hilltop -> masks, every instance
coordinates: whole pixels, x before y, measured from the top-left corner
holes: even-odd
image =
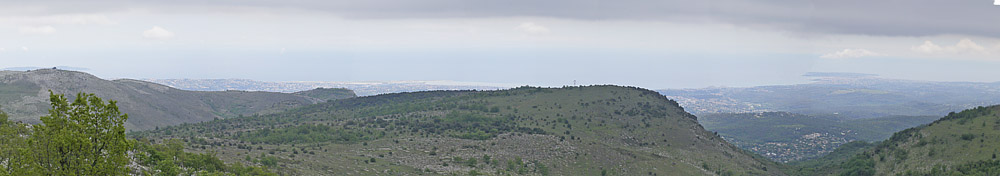
[[[302,95],[268,92],[226,91],[205,92],[181,90],[158,84],[142,81],[129,79],[107,80],[82,72],[53,69],[41,69],[26,71],[0,71],[0,108],[10,114],[12,120],[38,124],[38,118],[46,114],[49,107],[49,90],[57,94],[65,94],[72,97],[81,92],[92,93],[102,98],[120,102],[122,111],[131,115],[125,126],[131,130],[142,130],[165,126],[206,121],[219,118],[226,118],[259,113],[267,113],[325,101],[327,100]],[[331,92],[338,94],[334,98],[353,97],[353,93],[348,90],[336,89]]]
[[[436,91],[388,94],[330,101],[273,114],[226,119],[164,128],[131,134],[137,139],[153,141],[182,138],[194,152],[214,152],[227,162],[270,166],[280,173],[298,175],[446,175],[454,174],[521,175],[783,175],[776,164],[723,141],[718,135],[704,130],[693,115],[687,113],[675,102],[653,91],[638,88],[614,86],[586,86],[581,87],[547,88],[524,87],[497,91]]]

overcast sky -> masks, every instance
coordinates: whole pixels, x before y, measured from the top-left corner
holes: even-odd
[[[561,0],[376,0],[354,1],[330,0],[218,0],[87,1],[61,0],[5,1],[0,2],[0,68],[31,66],[67,66],[87,68],[89,72],[104,78],[240,78],[270,81],[449,80],[559,86],[576,80],[584,84],[619,84],[653,88],[687,88],[713,86],[745,86],[800,83],[808,81],[799,75],[809,72],[855,72],[876,74],[892,78],[944,81],[1000,81],[1000,7],[992,0]]]

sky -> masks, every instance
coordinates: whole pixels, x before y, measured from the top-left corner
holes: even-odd
[[[205,79],[236,78],[266,81],[334,81],[445,80],[550,86],[569,85],[575,80],[582,84],[619,84],[658,89],[789,84],[809,82],[803,75],[808,72],[851,72],[877,74],[883,77],[916,80],[994,82],[1000,79],[1000,36],[1000,3],[989,0],[629,0],[610,1],[590,0],[376,0],[356,1],[334,0],[150,0],[146,1],[116,0],[77,1],[73,0],[43,0],[25,1],[1,0],[0,5],[0,68],[69,66],[81,68],[102,78],[166,79],[177,78]]]

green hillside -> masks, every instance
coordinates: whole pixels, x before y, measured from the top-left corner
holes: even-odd
[[[871,171],[878,175],[995,175],[1000,174],[1000,161],[995,156],[1000,153],[1000,118],[997,113],[1000,106],[992,106],[990,107],[980,107],[963,111],[959,113],[952,113],[947,116],[927,125],[909,129],[896,133],[888,140],[881,143],[873,149],[853,158],[857,163],[845,165],[847,173],[863,173]]]
[[[742,148],[756,153],[778,162],[789,162],[806,160],[820,157],[836,149],[841,145],[853,141],[864,141],[873,142],[885,140],[897,131],[929,123],[939,118],[932,116],[894,116],[863,119],[844,118],[833,116],[814,116],[783,112],[765,112],[763,113],[725,113],[701,115],[698,120],[707,130],[717,132],[728,141]]]
[[[1000,106],[974,108],[957,113],[952,113],[931,123],[908,129],[895,133],[887,140],[876,143],[854,142],[846,144],[827,155],[816,159],[790,163],[782,167],[783,171],[790,175],[842,175],[857,176],[880,175],[918,175],[923,176],[952,175],[1000,175],[1000,161],[995,157],[1000,151],[1000,117],[997,113]]]
[[[134,116],[124,125],[131,130],[142,130],[165,126],[206,121],[218,118],[226,118],[252,114],[278,112],[290,108],[322,102],[330,98],[344,98],[353,93],[348,90],[334,89],[308,92],[308,96],[269,92],[228,91],[206,92],[180,90],[158,84],[129,79],[105,80],[83,72],[49,69],[26,71],[0,71],[0,108],[11,116],[11,120],[35,124],[40,122],[38,118],[48,113],[48,95],[50,90],[57,94],[75,95],[80,92],[92,93],[102,98],[115,100],[122,103],[122,111]],[[327,97],[324,93],[332,94]],[[322,97],[315,98],[309,96]]]
[[[129,134],[142,140],[159,141],[178,139],[186,141],[191,152],[213,152],[227,162],[269,166],[279,173],[297,175],[616,175],[781,175],[777,164],[733,146],[716,135],[703,129],[694,116],[687,113],[674,102],[653,91],[636,88],[613,86],[588,86],[584,87],[545,88],[525,87],[499,91],[437,91],[390,94],[339,100],[293,109],[282,113],[217,120],[195,124],[188,124]]]

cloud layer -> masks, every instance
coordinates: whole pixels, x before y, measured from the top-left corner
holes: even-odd
[[[152,29],[146,30],[143,33],[143,37],[149,39],[163,40],[172,38],[174,37],[174,33],[158,26],[154,26]]]
[[[526,22],[528,23],[523,23],[519,25],[516,29],[521,30],[519,31],[525,32],[531,34],[540,34],[549,33],[550,29],[544,26],[539,25],[534,23]]]
[[[838,59],[843,58],[857,58],[871,56],[884,56],[884,54],[877,53],[866,49],[844,49],[844,50],[832,53],[825,54],[820,57],[823,58]]]
[[[51,14],[43,14],[30,16],[22,15],[0,15],[0,22],[5,23],[10,23],[26,25],[46,25],[65,24],[82,25],[95,24],[102,25],[117,24],[116,22],[108,18],[107,16],[98,14],[70,14],[55,13]],[[0,10],[11,10],[4,8],[0,8]],[[0,6],[4,5],[0,2]]]
[[[260,10],[297,9],[330,13],[349,18],[394,18],[398,19],[431,18],[523,17],[527,16],[587,20],[635,20],[703,23],[708,22],[728,23],[760,28],[785,30],[798,32],[900,36],[916,36],[957,34],[1000,37],[1000,22],[1000,10],[985,0],[920,0],[894,1],[850,0],[826,1],[748,0],[636,0],[602,1],[556,0],[543,1],[529,0],[488,1],[447,0],[402,1],[394,0],[375,0],[359,1],[337,0],[309,0],[287,1],[260,0],[228,1],[175,1],[159,0],[138,2],[122,0],[110,0],[93,3],[81,4],[66,0],[39,0],[27,2],[0,3],[0,11],[25,14],[61,14],[127,11],[133,9],[143,9],[170,13],[195,11],[230,12],[252,9]]]
[[[952,46],[940,46],[930,41],[925,41],[922,45],[912,47],[912,50],[918,52],[928,54],[985,54],[991,50],[976,43],[969,39],[963,39],[959,41],[959,42]]]
[[[51,34],[56,32],[56,30],[54,27],[45,25],[47,26],[24,26],[19,28],[19,32],[23,34]]]

